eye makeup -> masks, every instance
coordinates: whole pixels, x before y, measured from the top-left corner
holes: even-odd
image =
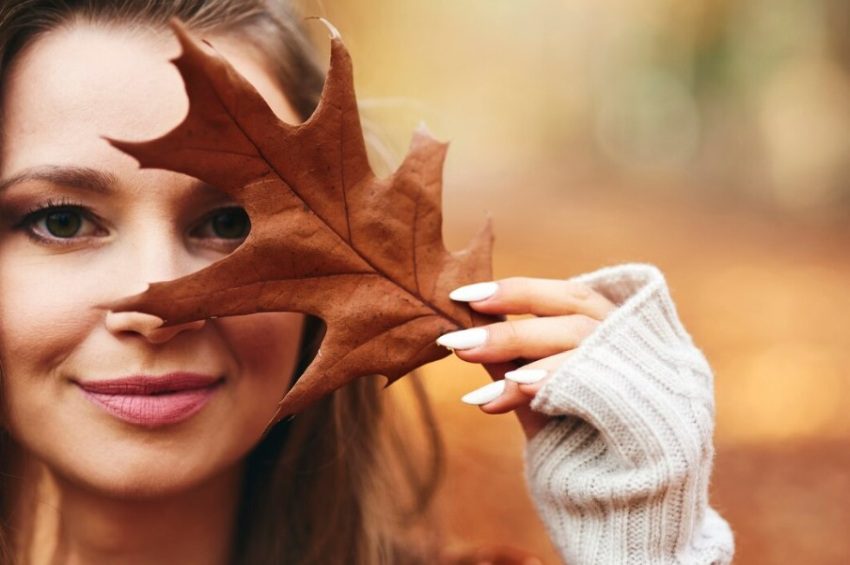
[[[56,200],[49,198],[35,205],[28,208],[23,212],[12,216],[18,219],[9,228],[14,231],[20,231],[32,240],[42,245],[53,246],[63,246],[76,245],[91,235],[79,236],[75,233],[67,237],[41,232],[35,229],[39,222],[48,219],[52,214],[65,213],[78,220],[77,224],[82,227],[88,222],[96,225],[98,223],[95,215],[81,202],[63,196]]]
[[[93,241],[109,234],[108,223],[101,218],[84,202],[64,194],[47,193],[51,196],[0,198],[0,213],[4,224],[11,232],[24,234],[32,241],[41,246],[57,248],[67,248],[73,246],[91,245]],[[243,208],[231,204],[212,208],[205,212],[184,231],[184,235],[190,244],[226,253],[231,252],[244,241],[250,230],[250,221]],[[56,231],[64,231],[71,225],[73,233],[65,235],[57,234]],[[181,224],[184,220],[178,217],[174,223]],[[53,220],[53,229],[46,223]]]

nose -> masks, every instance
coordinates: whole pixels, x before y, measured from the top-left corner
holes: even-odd
[[[118,334],[129,332],[141,335],[151,342],[156,344],[167,342],[182,331],[195,330],[203,328],[207,320],[200,320],[172,326],[165,328],[159,328],[162,321],[159,317],[141,312],[116,312],[109,310],[106,315],[106,327],[111,333]]]
[[[176,279],[205,267],[210,261],[199,256],[188,253],[170,225],[157,214],[149,214],[140,221],[138,230],[130,232],[126,239],[133,244],[121,253],[122,264],[116,269],[117,276],[113,278],[115,291],[120,296],[132,295],[142,291],[150,282]],[[202,320],[161,328],[162,319],[154,315],[140,312],[115,312],[107,309],[105,323],[106,327],[112,334],[134,333],[142,336],[152,343],[164,343],[184,331],[197,330],[204,327],[206,320]]]

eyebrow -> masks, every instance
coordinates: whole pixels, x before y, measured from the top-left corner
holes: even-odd
[[[87,167],[70,166],[46,165],[29,168],[7,179],[0,180],[0,194],[13,185],[29,181],[44,181],[59,185],[67,186],[102,194],[109,194],[113,192],[117,179],[112,173],[105,171]]]

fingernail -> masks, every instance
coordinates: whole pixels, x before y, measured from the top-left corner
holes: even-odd
[[[463,396],[461,400],[465,403],[473,405],[483,405],[499,397],[505,390],[505,380],[498,380],[470,392]]]
[[[466,349],[479,346],[485,343],[487,336],[487,330],[484,328],[473,328],[447,333],[437,338],[437,344],[453,349]]]
[[[521,384],[531,384],[541,381],[548,373],[548,371],[541,369],[520,369],[516,370],[505,372],[505,378]]]
[[[449,299],[468,302],[481,300],[491,297],[497,290],[499,285],[495,282],[481,282],[460,287],[454,290],[449,295]]]

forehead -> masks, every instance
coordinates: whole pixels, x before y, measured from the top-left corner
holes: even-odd
[[[88,162],[110,160],[136,163],[109,145],[99,137],[104,135],[120,139],[141,140],[160,136],[179,123],[188,110],[188,101],[179,73],[168,60],[179,54],[178,42],[168,31],[131,30],[125,27],[75,23],[44,33],[17,56],[4,82],[2,148],[1,165],[5,176],[23,168],[45,164],[80,164],[80,160]],[[232,36],[215,36],[207,38],[258,90],[282,119],[297,123],[296,115],[270,73],[265,70],[264,61],[250,45]]]

